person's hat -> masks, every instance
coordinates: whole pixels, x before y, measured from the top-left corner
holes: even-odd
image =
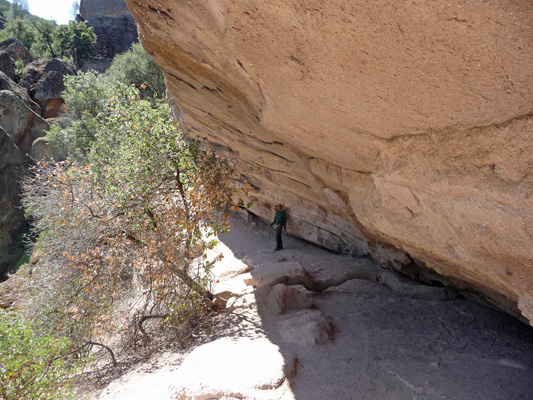
[[[280,206],[278,207],[280,207],[284,206],[280,203],[276,204],[276,207]]]

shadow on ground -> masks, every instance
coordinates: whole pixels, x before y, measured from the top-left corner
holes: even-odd
[[[255,288],[252,295],[255,300],[235,303],[237,307],[230,316],[234,336],[265,337],[277,346],[288,364],[297,359],[297,370],[288,376],[289,390],[271,393],[272,398],[294,398],[299,400],[330,399],[451,399],[456,400],[489,399],[530,400],[533,377],[533,329],[503,313],[443,292],[444,288],[433,288],[392,276],[368,260],[338,255],[289,236],[284,236],[284,250],[273,253],[275,238],[264,224],[247,222],[237,216],[232,222],[232,232],[220,238],[221,242],[241,261],[251,270],[244,275],[238,275]],[[280,283],[310,296],[312,302],[284,300],[282,294],[271,295],[273,286]],[[304,314],[320,315],[332,325],[328,328],[320,318],[310,323]],[[248,317],[244,310],[255,308],[256,302],[258,318]],[[306,272],[302,275],[296,271],[298,263]],[[288,276],[283,273],[285,266]]]

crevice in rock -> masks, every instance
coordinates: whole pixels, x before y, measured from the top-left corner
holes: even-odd
[[[381,139],[386,143],[395,143],[395,142],[412,138],[417,138],[426,137],[433,140],[433,136],[440,136],[449,134],[451,132],[461,132],[462,134],[481,129],[494,128],[500,130],[516,122],[527,120],[533,118],[533,111],[528,111],[527,113],[519,114],[502,122],[498,122],[479,125],[475,125],[467,127],[461,126],[450,126],[443,129],[418,133],[412,133],[402,134],[386,139]]]
[[[173,77],[180,82],[181,82],[187,85],[195,90],[197,90],[197,89],[194,85],[179,77],[174,74],[171,73],[167,71],[166,73]]]
[[[373,172],[366,171],[349,168],[347,167],[334,164],[321,158],[315,157],[308,157],[309,162],[310,161],[314,160],[318,160],[333,167],[348,171],[354,173],[361,174],[366,176],[370,176],[373,175]]]
[[[460,295],[456,289],[445,287],[441,285],[433,286],[411,279],[396,272],[369,266],[354,266],[354,268],[349,270],[345,275],[338,277],[332,277],[322,280],[315,280],[312,276],[308,282],[300,283],[313,292],[322,292],[332,288],[337,287],[351,280],[363,280],[372,282],[386,286],[394,293],[398,296],[406,297],[423,300],[435,300],[444,301],[457,298]]]
[[[147,3],[148,9],[152,12],[160,14],[173,21],[175,21],[175,20],[168,12],[164,11],[157,7],[153,6],[149,3]],[[168,11],[170,11],[169,9]]]

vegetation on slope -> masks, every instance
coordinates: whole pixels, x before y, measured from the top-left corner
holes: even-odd
[[[188,344],[197,333],[212,329],[212,317],[217,298],[211,292],[210,265],[205,262],[204,252],[215,243],[213,237],[227,230],[227,213],[237,207],[234,200],[243,189],[232,162],[217,155],[203,141],[188,137],[169,119],[168,105],[163,102],[165,87],[161,71],[140,44],[135,44],[130,51],[117,57],[105,75],[90,72],[66,77],[64,97],[73,123],[67,128],[53,126],[46,137],[68,152],[69,158],[62,162],[39,163],[25,180],[23,204],[33,226],[31,236],[40,259],[32,273],[32,292],[26,308],[20,313],[3,313],[1,317],[11,323],[2,346],[18,346],[21,350],[0,361],[0,371],[11,374],[0,381],[1,398],[34,399],[66,398],[68,378],[81,361],[92,366],[108,363],[113,366],[126,359],[142,357],[162,343]],[[80,22],[62,26],[22,13],[8,21],[0,37],[14,36],[26,43],[37,56],[83,58],[91,53],[82,49],[94,41],[93,33]],[[74,40],[81,35],[88,38],[82,46]],[[35,349],[24,345],[25,339],[34,344]],[[17,377],[8,371],[15,365]],[[17,384],[26,391],[13,391]],[[70,35],[70,39],[62,41],[62,35]]]
[[[40,18],[29,13],[26,1],[17,0],[7,6],[0,2],[0,12],[3,16],[5,22],[3,27],[0,31],[0,40],[8,38],[17,38],[28,48],[36,58],[62,58],[71,59],[78,67],[81,61],[91,56],[93,52],[93,45],[97,39],[93,30],[82,22],[71,21],[66,25],[59,25],[55,22]]]

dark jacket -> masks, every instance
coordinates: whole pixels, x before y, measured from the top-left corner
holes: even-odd
[[[279,210],[281,211],[276,210],[274,220],[272,223],[273,226],[277,225],[281,226],[282,229],[287,227],[286,226],[287,218],[285,210]]]

